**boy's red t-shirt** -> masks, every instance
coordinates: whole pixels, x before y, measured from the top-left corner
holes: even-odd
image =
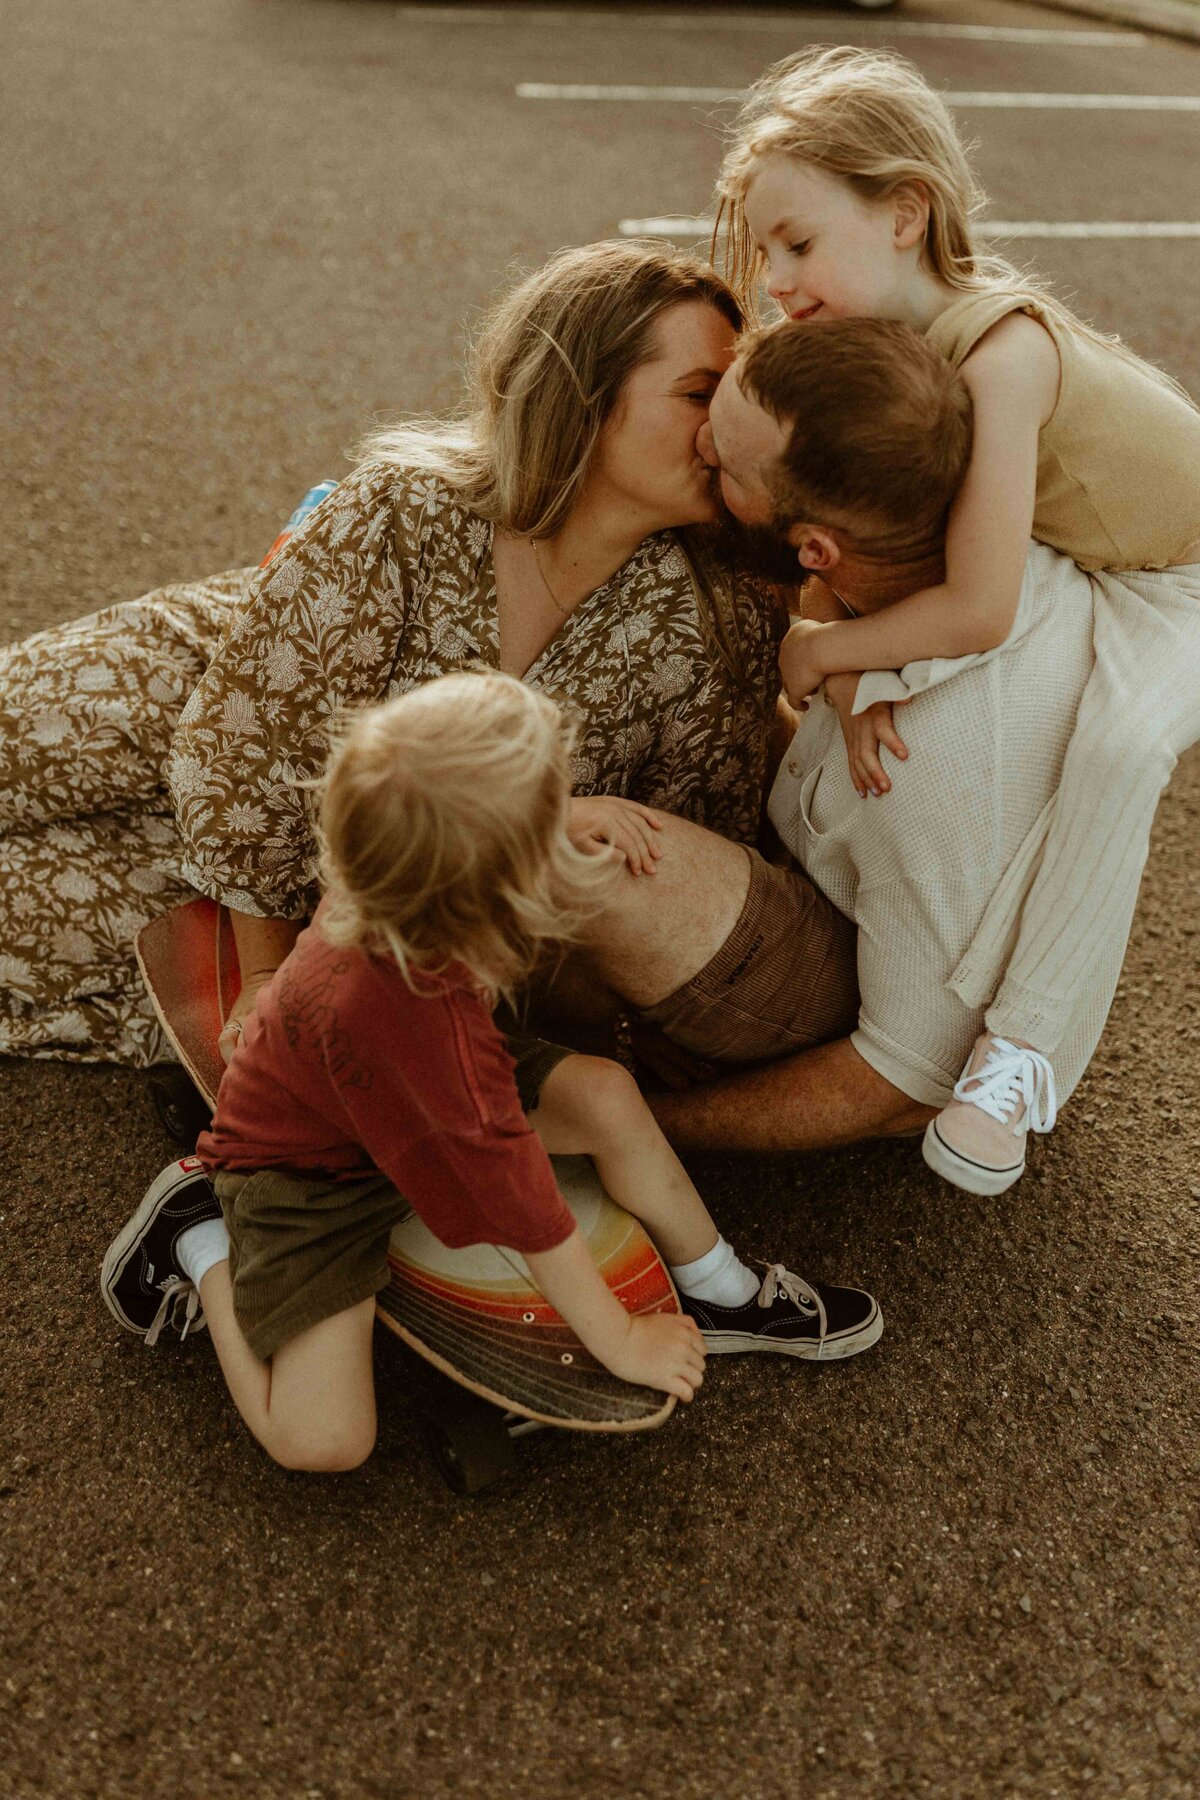
[[[441,976],[416,976],[420,992],[411,991],[393,958],[330,944],[320,931],[321,907],[280,969],[261,993],[219,1089],[213,1122],[196,1147],[207,1173],[267,1170],[352,1180],[384,1172],[442,1242],[453,1247],[486,1241],[533,1253],[554,1248],[572,1234],[574,1219],[558,1191],[548,1157],[521,1109],[510,1057],[485,1001],[465,968],[454,965]]]

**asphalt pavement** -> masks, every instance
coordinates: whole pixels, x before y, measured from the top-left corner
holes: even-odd
[[[693,1170],[718,1216],[745,1251],[872,1287],[889,1320],[880,1348],[842,1368],[725,1358],[663,1431],[640,1439],[529,1438],[519,1479],[468,1502],[442,1487],[417,1434],[422,1368],[392,1342],[380,1343],[381,1444],[362,1472],[330,1479],[286,1474],[268,1463],[234,1418],[205,1338],[148,1351],[113,1327],[96,1290],[101,1252],[171,1150],[132,1071],[0,1064],[0,1796],[376,1798],[457,1795],[752,1800],[894,1795],[1182,1800],[1200,1786],[1197,1360],[1198,761],[1191,755],[1163,801],[1122,988],[1094,1068],[1018,1189],[974,1202],[938,1184],[910,1143],[804,1158],[702,1160]],[[631,221],[704,215],[729,107],[715,99],[521,97],[520,88],[735,89],[804,40],[894,43],[951,92],[1018,97],[961,107],[995,219],[1023,228],[1004,247],[1200,395],[1197,205],[1200,48],[1009,0],[916,0],[891,16],[785,7],[422,8],[375,0],[4,0],[4,560],[0,638],[12,638],[167,582],[258,559],[305,488],[346,467],[345,451],[374,419],[454,402],[463,329],[508,275]],[[1109,96],[1104,104],[1028,106],[1028,94]]]

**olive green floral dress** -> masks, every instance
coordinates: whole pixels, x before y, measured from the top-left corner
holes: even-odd
[[[315,905],[315,850],[304,782],[321,772],[332,719],[464,667],[499,664],[491,526],[469,512],[434,477],[368,462],[333,491],[266,566],[160,591],[0,650],[0,1053],[145,1065],[171,1056],[138,978],[132,940],[149,917],[200,892],[251,915],[303,918]],[[749,843],[757,834],[781,617],[770,590],[742,576],[727,585],[715,630],[673,532],[646,539],[627,563],[573,612],[524,678],[561,702],[577,720],[576,792],[630,796]]]

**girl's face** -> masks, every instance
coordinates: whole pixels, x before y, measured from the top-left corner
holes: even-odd
[[[719,310],[703,301],[685,301],[664,310],[655,323],[650,355],[626,380],[613,411],[603,427],[587,480],[637,514],[646,534],[675,526],[713,522],[720,514],[712,471],[697,449],[697,434],[706,422],[712,396],[732,359],[736,332]]]
[[[764,156],[743,198],[746,221],[763,258],[768,292],[791,319],[867,317],[907,319],[911,309],[906,303],[924,239],[927,213],[923,196],[907,188],[880,202],[862,200],[847,182],[791,157]]]

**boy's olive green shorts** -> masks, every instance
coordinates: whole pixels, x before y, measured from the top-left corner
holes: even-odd
[[[230,1238],[230,1270],[236,1319],[252,1351],[264,1361],[299,1333],[377,1294],[388,1282],[387,1248],[392,1227],[412,1210],[391,1182],[381,1173],[347,1183],[322,1175],[295,1177],[269,1168],[252,1174],[217,1173],[214,1184]],[[544,1081],[570,1050],[538,1039],[508,1035],[505,1043],[514,1059],[519,1098],[526,1113],[534,1111]]]

